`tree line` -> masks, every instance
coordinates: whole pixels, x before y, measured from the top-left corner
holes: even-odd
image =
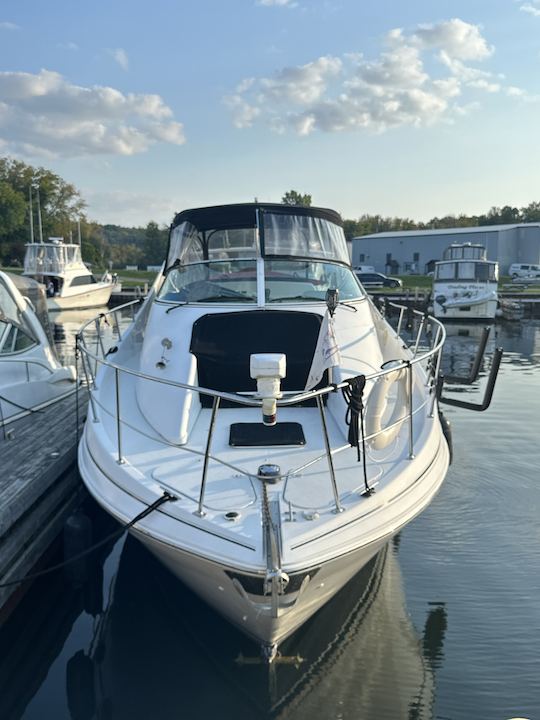
[[[0,264],[7,266],[21,265],[24,257],[25,245],[30,239],[30,193],[33,198],[34,237],[38,239],[38,228],[36,208],[38,190],[41,210],[43,238],[62,236],[66,240],[73,238],[76,242],[80,226],[82,251],[85,261],[101,269],[110,265],[118,268],[127,265],[159,265],[163,260],[167,247],[168,228],[152,221],[145,227],[125,227],[118,225],[97,223],[88,219],[85,212],[86,204],[77,188],[46,168],[32,166],[8,157],[0,157]],[[419,222],[406,218],[364,214],[356,219],[344,219],[344,229],[347,239],[362,235],[388,231],[419,230],[519,223],[540,222],[540,201],[521,208],[509,206],[491,208],[485,215],[450,215],[433,218],[427,222]],[[280,201],[285,204],[311,206],[312,195],[291,190],[284,193]]]
[[[39,227],[37,211],[38,193],[43,237],[45,241],[50,237],[59,237],[77,242],[80,227],[82,253],[85,261],[99,268],[122,267],[127,264],[140,265],[157,265],[162,263],[166,250],[168,229],[151,220],[145,228],[102,224],[89,220],[85,213],[86,203],[76,187],[48,169],[28,165],[21,161],[6,157],[0,157],[0,264],[7,266],[22,266],[26,243],[30,241],[30,196],[32,196],[32,215],[35,240],[39,240]]]

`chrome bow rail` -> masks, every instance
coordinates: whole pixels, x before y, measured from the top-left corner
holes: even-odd
[[[252,395],[229,393],[156,377],[118,364],[113,361],[114,355],[105,346],[103,330],[107,326],[114,337],[122,341],[119,314],[127,309],[131,309],[134,319],[136,306],[142,301],[136,300],[99,315],[82,326],[77,336],[77,354],[81,361],[80,366],[88,392],[92,421],[99,422],[98,407],[105,413],[112,414],[99,400],[97,395],[96,376],[100,367],[105,366],[114,371],[117,463],[123,464],[122,432],[125,427],[164,445],[202,456],[204,460],[196,515],[205,516],[204,500],[209,460],[213,460],[251,479],[262,479],[211,454],[212,439],[215,422],[221,400],[228,400],[240,405],[252,407],[261,407],[262,401]],[[205,452],[199,451],[184,445],[174,443],[136,427],[122,416],[120,385],[122,375],[129,375],[152,382],[160,383],[213,397],[212,411]],[[440,321],[414,309],[413,316],[419,321],[417,330],[408,346],[412,357],[390,367],[365,376],[366,381],[373,381],[391,374],[406,373],[406,412],[394,422],[363,438],[368,441],[404,423],[408,423],[408,455],[410,459],[414,458],[414,444],[413,419],[416,414],[426,410],[428,416],[433,418],[437,394],[437,380],[440,370],[442,350],[446,335],[444,327]],[[285,396],[278,401],[278,407],[291,406],[315,397],[319,410],[326,451],[314,459],[278,478],[283,479],[294,476],[318,462],[326,458],[333,493],[335,512],[343,511],[333,460],[335,455],[350,448],[350,443],[336,448],[331,448],[328,435],[323,397],[340,389],[348,387],[350,383],[346,381],[316,390],[307,391]],[[423,368],[422,378],[426,391],[420,402],[414,405],[413,379],[413,369],[417,364]],[[396,335],[399,338],[406,311],[410,314],[411,310],[399,304],[387,303],[399,311]]]

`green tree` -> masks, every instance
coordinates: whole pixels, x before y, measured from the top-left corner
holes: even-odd
[[[24,224],[26,209],[26,205],[25,200],[21,193],[17,192],[9,183],[0,180],[0,238],[7,236]]]
[[[156,222],[150,221],[146,227],[144,240],[143,251],[144,262],[148,265],[160,265],[164,260],[167,247],[167,242],[168,234],[166,229],[160,229]]]
[[[290,190],[284,194],[281,201],[283,204],[290,205],[311,206],[312,202],[312,196],[307,194],[301,194],[294,190]]]
[[[76,188],[51,171],[41,167],[36,168],[23,162],[3,156],[0,160],[0,183],[9,185],[12,191],[19,196],[25,208],[31,187],[33,191],[34,201],[33,209],[34,215],[34,226],[37,234],[37,211],[36,194],[39,189],[43,234],[45,239],[49,236],[60,236],[68,238],[84,208],[85,204]],[[18,221],[9,232],[9,238],[15,258],[21,262],[24,255],[24,245],[29,239],[29,213],[23,214],[19,211],[16,215]]]
[[[520,213],[521,218],[521,222],[527,223],[540,221],[540,202],[531,202],[528,206],[521,208]]]

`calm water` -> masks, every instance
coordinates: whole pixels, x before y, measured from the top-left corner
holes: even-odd
[[[34,585],[0,634],[0,716],[1,720],[164,718],[305,718],[410,720],[436,717],[442,720],[500,719],[520,717],[540,719],[540,502],[538,437],[540,433],[540,322],[496,325],[497,336],[488,346],[502,345],[506,350],[491,409],[482,414],[447,407],[445,413],[452,423],[455,459],[441,492],[432,505],[330,603],[281,648],[284,654],[304,661],[269,668],[237,659],[256,657],[257,649],[199,601],[130,538],[104,548],[88,567],[82,588],[60,573]],[[478,330],[453,328],[444,361],[447,374],[467,373]],[[116,526],[89,502],[95,537],[103,536]],[[456,388],[470,399],[479,396],[484,380],[472,388]]]

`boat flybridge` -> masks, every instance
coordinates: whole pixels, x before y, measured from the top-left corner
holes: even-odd
[[[60,310],[89,308],[102,306],[108,303],[114,285],[113,278],[106,272],[98,282],[83,261],[81,255],[81,245],[72,243],[64,243],[62,238],[49,238],[49,242],[35,242],[27,243],[24,261],[24,275],[33,278],[46,285],[48,310]]]
[[[61,366],[55,354],[50,334],[45,296],[42,286],[34,280],[0,271],[0,426],[4,426],[41,409],[75,391],[76,372],[72,366]]]
[[[257,203],[195,209],[179,213],[172,224],[164,270],[127,331],[120,333],[116,310],[87,325],[92,334],[105,323],[118,329],[118,344],[103,354],[103,348],[83,327],[78,338],[89,388],[90,411],[79,451],[80,472],[92,496],[123,524],[146,512],[130,531],[175,574],[230,621],[262,645],[267,660],[275,658],[278,644],[318,610],[398,532],[428,505],[441,486],[449,464],[449,436],[438,408],[437,376],[445,333],[443,324],[418,311],[418,331],[408,344],[401,337],[405,307],[400,307],[397,330],[392,328],[363,290],[351,269],[340,217],[331,210]]]
[[[498,302],[498,262],[487,260],[485,249],[482,245],[468,243],[464,244],[452,244],[444,251],[443,260],[435,263],[435,272],[433,284],[434,317],[450,320],[464,320],[469,319],[483,321],[495,319]]]

